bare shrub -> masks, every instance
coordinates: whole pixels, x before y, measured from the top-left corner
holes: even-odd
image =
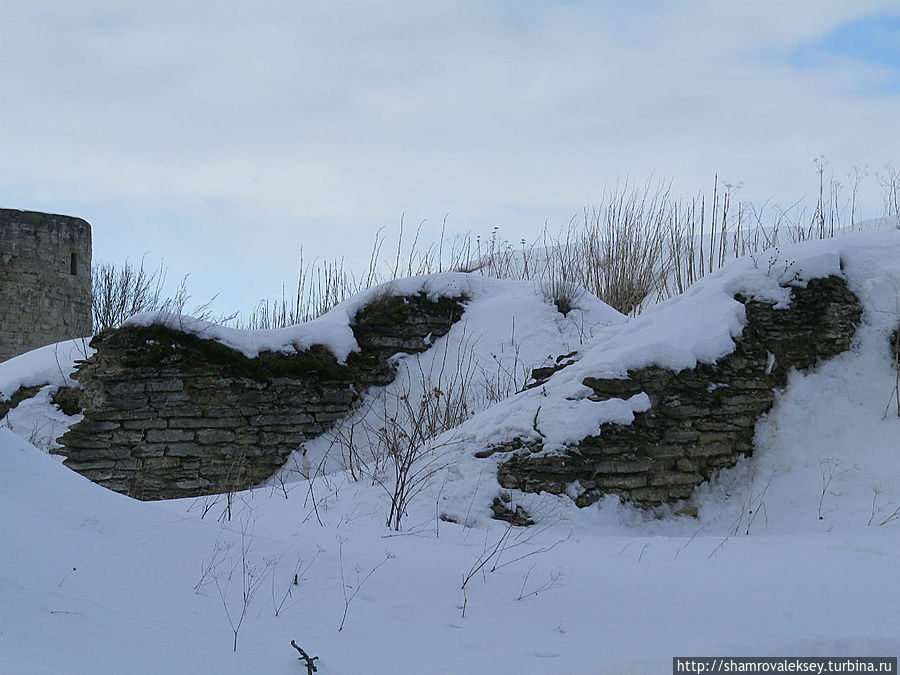
[[[521,561],[547,552],[572,538],[571,531],[566,537],[560,538],[548,544],[536,544],[535,539],[552,528],[557,523],[553,522],[542,526],[520,527],[509,523],[494,543],[489,543],[487,531],[482,550],[462,576],[460,589],[462,593],[461,618],[465,618],[468,605],[468,589],[471,582],[480,574],[485,581],[488,574]],[[507,553],[514,553],[512,559],[502,560]],[[551,585],[557,583],[560,577],[558,575]],[[524,595],[520,594],[519,600],[532,594]],[[528,578],[526,574],[523,590]],[[541,590],[547,590],[550,586]]]
[[[542,235],[530,244],[523,238],[514,244],[501,236],[500,227],[493,227],[486,236],[469,233],[447,236],[447,217],[443,219],[438,240],[428,245],[421,242],[425,221],[419,222],[412,237],[405,237],[406,224],[401,216],[398,239],[385,256],[385,228],[377,230],[366,270],[357,276],[346,269],[344,259],[304,261],[302,249],[296,291],[290,296],[283,285],[280,299],[261,301],[248,318],[235,323],[240,327],[270,329],[303,322],[319,316],[347,298],[380,283],[405,276],[435,273],[447,270],[476,273],[495,278],[534,281],[565,315],[584,288],[625,314],[639,314],[649,302],[669,298],[736,258],[784,243],[831,237],[858,225],[860,187],[869,172],[856,166],[846,177],[847,189],[829,170],[824,155],[813,159],[817,177],[815,204],[809,210],[802,199],[787,206],[739,200],[740,183],[714,180],[713,191],[687,200],[672,196],[669,184],[652,178],[639,186],[626,181],[604,190],[600,203],[573,220],[554,237],[545,225]],[[889,165],[875,174],[882,189],[885,215],[900,216],[900,171]]]
[[[211,579],[215,572],[227,557],[228,552],[230,548],[230,542],[223,542],[220,537],[216,541],[213,549],[208,559],[205,558],[201,560],[201,571],[199,579],[194,588],[195,594],[198,594],[206,584]]]
[[[900,520],[900,505],[895,510],[879,523],[879,526],[883,526],[887,524],[896,520]]]
[[[376,482],[384,488],[390,497],[390,507],[386,525],[400,532],[403,517],[412,499],[429,486],[433,476],[446,466],[446,452],[458,441],[452,437],[438,438],[458,426],[472,415],[468,390],[473,368],[472,351],[459,353],[452,362],[448,361],[448,344],[445,340],[443,358],[426,371],[419,356],[415,357],[413,366],[403,363],[398,377],[403,383],[399,389],[385,390],[381,393],[379,415],[382,425],[375,429],[374,437],[376,445],[373,454],[386,459],[386,475],[374,474]]]
[[[299,585],[323,549],[319,548],[314,556],[307,562],[298,554],[296,563],[287,585],[283,593],[276,593],[276,573],[278,565],[280,561],[276,559],[267,562],[271,570],[271,595],[274,614],[277,617],[285,610],[298,603],[301,600],[293,598],[294,591]],[[289,598],[292,602],[288,603]]]
[[[884,208],[884,215],[891,217],[900,218],[900,169],[894,168],[892,164],[888,163],[882,172],[875,173],[882,191]]]
[[[533,264],[531,268],[540,270],[538,281],[538,285],[544,296],[553,302],[559,312],[565,316],[574,308],[580,295],[583,291],[579,285],[584,276],[583,271],[584,267],[576,264],[579,259],[579,249],[582,244],[583,233],[576,231],[571,222],[564,236],[556,238],[550,237],[545,226],[543,235],[545,260],[543,267]],[[523,263],[523,270],[528,269],[528,265]]]
[[[669,260],[667,253],[669,219],[671,215],[668,189],[664,184],[649,182],[642,188],[635,188],[626,182],[606,192],[600,205],[584,211],[581,221],[574,218],[560,235],[553,236],[544,228],[542,249],[522,247],[522,261],[516,268],[524,277],[536,280],[544,295],[554,302],[561,313],[566,314],[576,305],[580,293],[586,290],[626,315],[639,313],[648,298],[661,296],[664,292]]]
[[[515,316],[511,322],[510,340],[500,344],[500,353],[490,353],[492,363],[488,366],[477,364],[482,394],[479,404],[479,408],[486,408],[523,390],[531,374],[532,368],[521,359],[521,345],[516,339]]]
[[[486,539],[483,549],[473,562],[467,571],[462,574],[461,584],[460,588],[463,596],[463,601],[460,607],[461,613],[461,618],[465,618],[468,604],[468,595],[467,591],[470,583],[478,574],[483,572],[487,566],[503,549],[507,544],[509,539],[512,535],[514,526],[509,524],[494,544],[489,545]]]
[[[859,190],[863,180],[869,175],[866,167],[862,167],[854,166],[852,172],[847,174],[848,181],[850,185],[850,222],[851,228],[855,228],[857,223],[856,218],[856,213]]]
[[[222,603],[229,624],[233,633],[233,652],[237,650],[239,632],[252,600],[265,578],[263,564],[255,561],[250,556],[253,537],[253,531],[252,524],[247,520],[243,520],[241,526],[241,545],[239,557],[231,566],[226,577],[222,572],[220,566],[216,566],[212,569],[211,574]],[[233,579],[237,576],[240,586],[240,597],[238,602],[233,602],[229,595],[229,589]]]
[[[158,269],[152,271],[145,267],[143,259],[137,268],[127,260],[121,265],[106,262],[92,265],[92,309],[93,331],[95,335],[105,330],[117,327],[129,318],[143,312],[157,312],[174,316],[185,315],[185,308],[191,297],[187,289],[187,276],[183,277],[171,293],[166,292],[167,269],[162,262]],[[190,313],[195,318],[216,323],[226,323],[234,319],[236,315],[215,316],[212,311],[213,298],[193,308]]]
[[[557,568],[549,573],[547,581],[531,588],[526,591],[526,587],[530,576],[536,565],[531,565],[524,576],[521,588],[516,600],[520,601],[527,598],[539,595],[539,594],[556,587],[560,584],[563,575],[562,568]]]
[[[858,224],[860,186],[869,174],[866,168],[855,167],[846,177],[848,189],[828,171],[828,163],[823,155],[813,160],[818,178],[815,205],[808,211],[802,199],[786,207],[737,199],[741,184],[715,180],[712,193],[686,200],[672,196],[669,184],[651,178],[640,187],[626,181],[604,190],[600,203],[573,220],[556,236],[549,236],[546,223],[541,237],[529,244],[524,238],[513,243],[502,237],[498,226],[485,236],[469,233],[447,236],[447,216],[442,221],[437,242],[423,243],[424,220],[417,225],[411,238],[406,236],[405,218],[401,216],[396,246],[386,247],[385,227],[377,229],[366,268],[358,275],[347,269],[343,258],[307,262],[301,249],[296,284],[282,285],[280,298],[263,298],[246,318],[220,317],[217,322],[232,320],[238,328],[273,329],[305,322],[323,314],[342,301],[376,285],[405,276],[436,273],[448,270],[475,273],[496,278],[534,281],[565,315],[584,288],[625,314],[639,314],[647,304],[682,292],[691,284],[735,258],[777,245],[784,238],[794,241],[831,237]],[[163,310],[181,313],[188,298],[183,279],[170,299],[162,298],[166,269],[136,268],[126,261],[124,265],[99,264],[94,267],[94,332],[113,326],[137,312]],[[874,174],[882,190],[885,215],[900,217],[900,171],[889,164]]]
[[[135,314],[158,309],[163,301],[163,289],[166,280],[167,270],[161,262],[159,269],[149,270],[142,259],[140,265],[136,267],[126,259],[122,265],[106,262],[94,264],[92,270],[92,306],[93,328],[95,334],[120,325],[124,321]],[[182,284],[176,294],[177,304],[182,308],[185,301]]]
[[[826,495],[833,480],[837,477],[856,469],[856,466],[848,467],[844,465],[841,459],[833,457],[824,457],[819,460],[819,464],[821,480],[821,491],[818,503],[818,520],[824,519],[823,506]]]
[[[476,370],[472,343],[463,335],[453,349],[449,340],[445,340],[427,357],[416,355],[399,361],[397,374],[393,384],[364,396],[352,412],[332,430],[328,453],[339,452],[341,465],[349,470],[353,479],[367,478],[384,489],[391,501],[386,524],[398,532],[401,528],[403,518],[411,501],[431,484],[432,478],[446,466],[447,452],[458,442],[454,436],[444,434],[458,426],[475,412],[478,392],[474,390]],[[323,459],[317,471],[322,471]]]
[[[231,461],[223,483],[225,498],[225,507],[219,518],[219,522],[231,521],[232,519],[235,498],[246,488],[248,463],[246,455],[246,449],[239,446],[231,457]]]
[[[667,224],[668,252],[667,277],[664,297],[678,294],[701,278],[713,272],[732,260],[745,255],[752,254],[776,244],[784,214],[776,208],[774,224],[766,224],[768,202],[758,208],[735,199],[741,185],[727,182],[721,185],[716,175],[712,196],[699,195],[690,201],[674,202],[670,210]]]
[[[361,567],[357,564],[355,567],[356,579],[355,584],[351,584],[346,581],[345,576],[342,551],[343,551],[343,541],[341,541],[339,547],[339,556],[340,574],[344,603],[344,607],[342,616],[338,631],[342,631],[348,614],[350,604],[365,584],[379,568],[394,557],[391,553],[386,552],[384,558],[370,569],[367,573],[363,574]]]
[[[372,282],[368,275],[359,281],[346,271],[343,259],[305,262],[301,250],[296,289],[292,296],[288,296],[283,285],[280,299],[263,299],[246,319],[237,321],[241,328],[271,330],[301,323],[314,319],[349,297],[368,288]]]
[[[412,401],[407,394],[397,397],[396,417],[385,417],[385,425],[379,428],[379,442],[388,459],[390,475],[387,479],[379,482],[389,494],[391,504],[386,524],[396,531],[400,531],[402,520],[412,499],[428,486],[432,477],[445,466],[443,462],[447,444],[437,445],[433,442],[439,428],[448,429],[459,424],[449,423],[449,417],[440,417],[452,413],[452,398],[435,386]]]
[[[731,536],[737,536],[742,529],[745,535],[749,535],[753,524],[760,513],[766,514],[765,497],[776,475],[777,471],[773,469],[761,489],[755,490],[755,469],[749,476],[744,494],[741,501],[741,511],[731,532]]]
[[[350,413],[331,430],[331,442],[326,457],[336,448],[339,452],[341,465],[350,471],[351,478],[356,481],[367,475],[372,476],[381,475],[386,456],[382,453],[372,453],[368,450],[376,445],[376,428],[370,421],[380,397],[372,397],[363,397],[357,401]],[[320,465],[318,472],[323,469]]]
[[[878,511],[877,502],[879,496],[883,491],[881,487],[878,483],[874,482],[871,485],[873,492],[873,497],[870,516],[867,522],[867,526],[871,526],[873,521],[875,518]]]
[[[633,188],[626,183],[607,195],[603,206],[584,213],[584,230],[577,249],[579,260],[580,284],[602,300],[624,314],[639,313],[644,303],[651,294],[661,292],[667,273],[665,251],[669,210],[669,188],[660,183],[653,185],[649,180],[642,190]]]
[[[297,280],[294,293],[289,296],[283,284],[280,299],[263,299],[246,319],[236,318],[235,323],[239,328],[254,329],[275,329],[306,322],[319,317],[341,302],[370,288],[399,278],[442,271],[444,233],[443,226],[439,243],[430,245],[423,250],[418,247],[424,221],[419,224],[409,248],[404,250],[404,218],[401,217],[399,234],[393,259],[384,260],[382,253],[385,242],[384,227],[376,231],[366,270],[357,275],[347,269],[343,258],[328,260],[314,259],[307,263],[301,247]],[[454,248],[454,252],[462,258],[467,257]]]

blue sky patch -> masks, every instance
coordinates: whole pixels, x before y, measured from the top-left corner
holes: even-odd
[[[884,89],[900,92],[900,16],[879,15],[856,20],[841,26],[828,35],[816,42],[805,45],[794,52],[789,59],[794,67],[815,69],[825,66],[831,58],[838,57],[848,58],[883,68],[891,68],[896,74],[884,83]]]

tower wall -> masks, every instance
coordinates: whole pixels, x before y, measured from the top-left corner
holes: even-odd
[[[65,339],[91,336],[91,227],[85,220],[74,217],[0,208],[0,362],[35,348]]]

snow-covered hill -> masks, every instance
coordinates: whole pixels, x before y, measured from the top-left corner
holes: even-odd
[[[295,457],[307,472],[289,471],[271,485],[233,495],[142,504],[94,485],[28,441],[32,430],[55,415],[47,394],[21,403],[0,427],[0,671],[18,673],[306,672],[290,640],[318,658],[318,673],[668,673],[674,655],[896,655],[900,650],[900,418],[894,396],[897,376],[886,338],[900,320],[900,232],[884,232],[784,248],[774,256],[809,273],[841,272],[865,306],[854,349],[803,375],[793,375],[770,414],[758,424],[755,454],[694,493],[697,516],[644,512],[610,498],[581,510],[566,496],[515,495],[538,522],[528,529],[489,520],[489,503],[499,490],[491,461],[472,458],[472,449],[503,428],[516,430],[510,401],[475,415],[445,448],[448,460],[411,503],[400,534],[385,527],[389,506],[385,491],[368,477],[356,481],[336,464],[316,473],[330,442],[316,441]],[[739,286],[778,294],[766,257],[725,268],[691,291],[630,321],[591,331],[561,315],[524,285],[496,286],[468,306],[463,322],[406,370],[429,373],[468,343],[481,370],[536,361],[581,347],[581,363],[621,368],[653,351],[661,358],[713,358],[741,324],[726,301]],[[50,348],[0,364],[0,393],[6,398],[22,384],[61,383],[77,354]],[[562,441],[568,423],[563,395],[556,423]],[[554,386],[571,395],[576,369]],[[602,316],[601,306],[586,307],[581,316]]]

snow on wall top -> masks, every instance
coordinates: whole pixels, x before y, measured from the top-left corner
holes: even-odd
[[[543,358],[557,354],[566,347],[561,340],[560,326],[542,326],[555,315],[561,319],[547,299],[541,297],[533,283],[493,279],[474,274],[447,273],[401,279],[369,289],[341,303],[322,316],[306,323],[275,330],[242,330],[219,325],[187,316],[155,312],[138,314],[126,321],[125,325],[144,326],[159,324],[207,339],[214,339],[252,358],[265,351],[292,353],[317,345],[324,345],[342,362],[358,348],[352,329],[353,319],[359,310],[383,295],[413,295],[423,292],[432,298],[465,296],[469,298],[465,317],[470,333],[482,339],[487,350],[509,338],[510,325],[505,317],[517,315],[536,324],[527,329],[520,325],[518,332],[530,341],[528,358]],[[87,340],[73,340],[35,350],[0,364],[0,398],[8,398],[21,386],[50,383],[60,386],[79,386],[70,376],[76,360],[87,358],[95,351],[87,346]],[[626,321],[624,316],[592,295],[583,293],[568,321],[568,330],[561,332],[573,339],[577,331],[589,336],[596,328]]]
[[[785,306],[790,297],[789,285],[805,285],[808,280],[836,275],[846,278],[852,290],[858,295],[867,311],[884,310],[884,293],[876,299],[875,290],[894,284],[896,305],[900,296],[900,230],[805,242],[741,258],[694,284],[683,294],[646,310],[643,314],[624,323],[604,327],[580,350],[575,363],[553,375],[544,385],[516,395],[475,416],[458,429],[475,446],[482,448],[517,438],[527,441],[542,441],[545,451],[554,452],[587,436],[599,434],[603,422],[630,423],[635,413],[649,410],[650,400],[643,392],[627,400],[617,399],[595,402],[587,398],[593,391],[581,383],[586,377],[625,378],[629,370],[655,365],[677,371],[705,363],[712,363],[734,350],[733,337],[739,336],[746,322],[744,305],[733,298],[737,294]]]
[[[319,344],[328,348],[342,364],[350,354],[359,350],[352,328],[355,315],[367,305],[385,294],[393,296],[410,296],[425,292],[429,298],[466,296],[474,303],[489,297],[505,296],[514,297],[524,293],[533,298],[536,294],[534,283],[492,279],[478,275],[463,273],[444,273],[400,279],[371,288],[342,302],[323,315],[309,322],[275,330],[246,330],[227,327],[186,316],[155,312],[138,314],[126,321],[124,325],[141,326],[160,324],[176,330],[194,334],[205,339],[214,339],[252,358],[266,351],[293,353]],[[584,311],[590,314],[590,323],[604,325],[625,321],[624,315],[589,295],[583,300]]]

